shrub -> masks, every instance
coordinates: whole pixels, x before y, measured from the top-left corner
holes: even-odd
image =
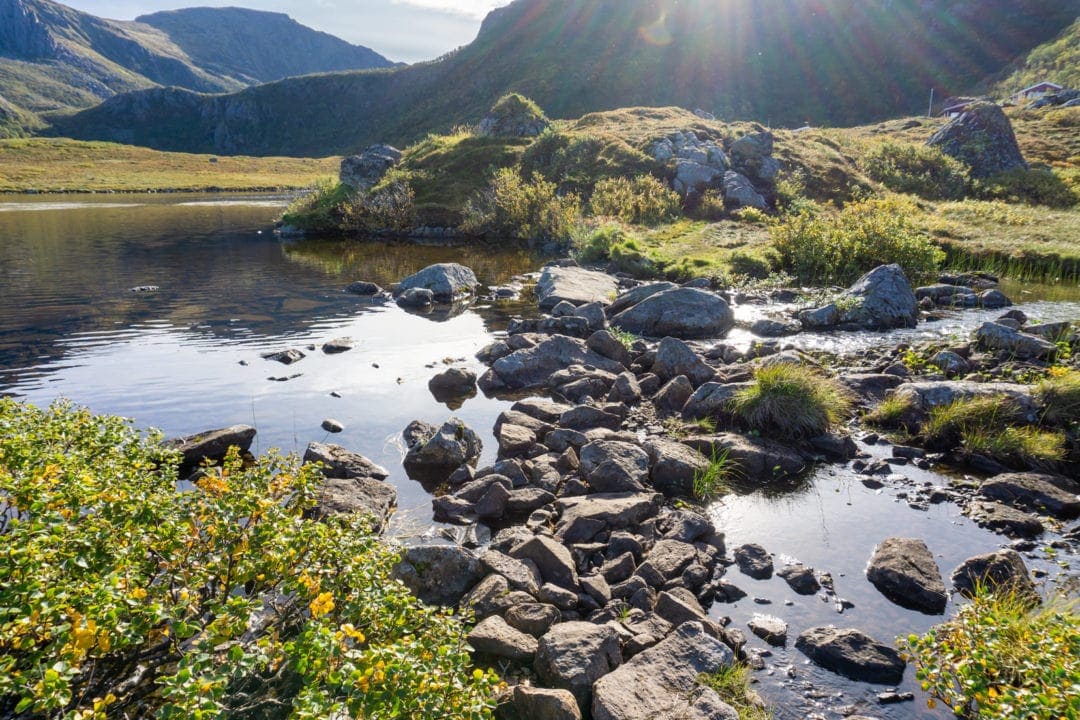
[[[756,208],[750,207],[746,207],[738,210],[734,213],[734,218],[741,223],[750,224],[766,224],[770,219],[769,215],[765,212]]]
[[[533,240],[568,240],[580,215],[579,201],[575,195],[558,196],[555,185],[535,176],[526,181],[515,169],[503,168],[495,173],[487,190],[470,199],[466,206],[464,228],[467,232]]]
[[[640,277],[653,277],[659,269],[655,261],[642,250],[637,241],[623,228],[617,225],[609,224],[592,231],[586,238],[578,243],[579,248],[578,255],[579,261],[591,263],[610,262],[618,271],[627,273]]]
[[[416,214],[414,206],[414,194],[406,177],[396,177],[384,182],[370,191],[352,196],[343,203],[341,209],[341,226],[343,230],[358,233],[367,233],[387,230],[403,232],[412,229],[416,222]]]
[[[947,155],[939,149],[910,143],[882,142],[872,147],[860,164],[870,177],[897,192],[916,195],[931,200],[955,200],[963,198],[969,188],[969,177],[966,167],[959,161]]]
[[[1067,371],[1063,374],[1048,378],[1040,383],[1035,390],[1035,395],[1043,409],[1042,421],[1053,426],[1067,427],[1080,421],[1080,371]]]
[[[283,213],[281,218],[282,222],[308,232],[332,232],[339,229],[341,220],[340,208],[349,198],[352,191],[349,187],[327,178],[316,183],[309,192],[294,200]]]
[[[679,195],[651,175],[641,175],[632,179],[624,178],[616,178],[604,179],[597,182],[590,203],[593,215],[614,217],[628,223],[652,226],[674,219],[679,215],[681,208]]]
[[[992,595],[983,589],[977,591],[972,603],[961,608],[953,619],[932,629],[922,636],[912,635],[899,643],[907,656],[916,665],[916,677],[930,697],[928,704],[932,708],[939,702],[952,709],[957,716],[987,718],[1023,718],[1027,720],[1053,720],[1080,715],[1080,618],[1074,603],[1058,600],[1033,608],[1030,596],[1023,593],[1000,591]]]
[[[695,472],[693,480],[693,495],[696,500],[704,502],[714,499],[728,490],[727,483],[732,473],[728,450],[718,451],[714,450],[711,456],[707,467]]]
[[[1070,208],[1080,203],[1080,188],[1077,188],[1072,178],[1050,169],[1017,169],[975,182],[975,192],[979,197],[989,200],[1000,200],[1046,206],[1056,208]]]
[[[687,214],[692,218],[709,222],[716,222],[726,218],[726,209],[722,195],[717,189],[708,189],[699,196],[687,210]]]
[[[390,575],[397,555],[369,532],[367,519],[308,520],[321,482],[318,469],[274,453],[246,465],[233,449],[220,468],[208,468],[189,490],[177,491],[177,454],[160,446],[157,435],[144,438],[122,418],[99,417],[61,403],[45,410],[0,399],[0,526],[5,548],[0,570],[0,715],[83,718],[128,717],[363,717],[368,718],[489,717],[494,677],[471,668],[463,627],[445,612],[424,606]]]
[[[785,269],[807,283],[828,282],[848,284],[866,272],[882,264],[899,263],[911,278],[931,274],[944,258],[944,252],[934,245],[916,226],[911,218],[919,212],[912,203],[898,198],[864,200],[850,204],[836,214],[819,214],[806,210],[787,216],[770,227],[771,239]]]
[[[807,366],[784,363],[779,363],[759,368],[752,385],[738,392],[731,402],[731,412],[750,428],[768,434],[791,439],[816,436],[841,423],[851,410],[852,403],[848,391],[836,381]]]

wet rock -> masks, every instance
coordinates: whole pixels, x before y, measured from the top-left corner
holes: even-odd
[[[1014,589],[1020,592],[1035,595],[1035,588],[1022,557],[1015,551],[1011,549],[970,557],[954,570],[951,577],[954,588],[968,597],[974,593],[976,586],[981,585],[990,589],[999,588]]]
[[[677,717],[687,720],[736,720],[738,714],[707,689],[694,689],[699,675],[714,673],[734,663],[734,654],[725,644],[708,634],[700,622],[683,623],[671,636],[654,646],[642,651],[613,672],[602,677],[596,682],[591,708],[593,720],[651,720],[664,717]],[[690,702],[688,694],[696,698]]]
[[[811,446],[826,457],[842,461],[854,458],[859,450],[850,436],[833,433],[829,433],[814,437],[809,440]]]
[[[813,569],[800,564],[787,564],[776,574],[786,581],[789,586],[797,593],[803,595],[811,595],[816,593],[822,587],[815,576]]]
[[[167,440],[163,444],[168,448],[181,454],[181,475],[186,475],[195,469],[204,461],[222,461],[231,447],[236,447],[242,452],[247,452],[256,434],[256,428],[245,425],[235,425],[226,428],[211,430],[192,435]]]
[[[918,302],[904,272],[898,264],[880,266],[864,275],[834,302],[834,311],[827,317],[801,313],[799,317],[805,325],[820,327],[832,325],[849,325],[867,329],[882,330],[907,327],[915,327],[919,316]]]
[[[978,294],[978,301],[980,306],[986,309],[999,309],[1011,306],[1012,302],[1000,290],[994,289],[990,289]]]
[[[408,448],[404,461],[404,466],[410,477],[424,481],[444,480],[455,470],[464,464],[475,464],[482,450],[482,444],[476,433],[457,418],[451,418],[439,429],[425,423],[413,422],[403,434]]]
[[[656,352],[656,357],[651,369],[652,373],[659,377],[662,382],[667,382],[679,376],[687,377],[695,387],[702,384],[716,376],[716,371],[708,365],[685,343],[677,338],[665,337],[660,343]]]
[[[484,577],[484,566],[473,553],[460,547],[449,545],[420,545],[406,548],[401,561],[394,569],[394,577],[404,583],[414,595],[429,605],[454,607],[471,588]]]
[[[893,537],[885,540],[875,548],[866,570],[867,579],[887,597],[902,606],[920,610],[929,614],[943,614],[947,601],[946,589],[932,554],[922,540],[917,539]]]
[[[720,337],[734,326],[734,315],[727,303],[717,295],[699,289],[675,287],[649,296],[613,317],[612,323],[627,331],[650,337],[669,337],[685,339]]]
[[[621,363],[602,356],[587,348],[584,341],[568,337],[555,335],[548,338],[534,346],[520,349],[495,361],[490,369],[479,381],[481,389],[488,393],[503,390],[516,390],[545,387],[552,375],[572,365],[591,366],[603,371],[617,375],[626,369]]]
[[[590,708],[593,686],[596,681],[619,667],[622,661],[618,634],[612,627],[584,622],[568,622],[553,626],[550,631],[540,639],[534,667],[541,681],[548,685],[570,691],[580,708]]]
[[[694,481],[697,474],[705,471],[710,465],[709,460],[696,450],[676,441],[661,439],[654,439],[646,442],[645,447],[651,466],[650,476],[655,489],[669,497],[694,497]]]
[[[344,431],[345,427],[340,421],[330,418],[322,420],[321,427],[324,431],[333,434],[337,434]]]
[[[414,309],[427,308],[434,304],[435,299],[432,291],[425,288],[410,288],[400,293],[397,298],[396,302],[401,308]]]
[[[536,637],[540,637],[547,633],[550,628],[561,619],[561,611],[553,605],[542,603],[523,603],[512,607],[507,611],[505,617],[508,624],[521,631]]]
[[[428,383],[429,390],[438,402],[444,402],[448,400],[462,398],[476,393],[476,374],[470,370],[459,368],[449,368],[444,372],[433,376]]]
[[[582,720],[581,711],[573,694],[566,690],[556,689],[537,688],[526,685],[518,685],[513,690],[514,720]]]
[[[374,283],[363,281],[355,281],[343,289],[345,293],[361,296],[373,296],[382,294],[384,291],[380,286]]]
[[[511,557],[520,560],[529,560],[537,567],[543,580],[567,589],[576,589],[578,585],[577,572],[572,557],[566,547],[548,536],[537,535],[514,546],[510,553]]]
[[[607,305],[618,289],[617,279],[605,273],[588,270],[578,267],[565,267],[549,266],[544,268],[539,279],[535,292],[542,310],[550,310],[560,303],[565,301],[575,306],[585,305],[594,302]]]
[[[644,490],[649,475],[649,457],[644,450],[628,443],[613,441],[600,441],[587,444],[582,448],[579,456],[581,474],[596,492],[605,493],[640,492]]]
[[[964,508],[964,514],[971,518],[980,526],[1011,537],[1034,537],[1040,535],[1044,530],[1043,524],[1038,517],[997,502],[973,501]]]
[[[1080,484],[1063,476],[1037,473],[1008,473],[988,479],[978,488],[981,496],[1038,512],[1046,513],[1060,519],[1070,519],[1080,516]]]
[[[784,337],[797,334],[802,331],[802,323],[798,321],[782,321],[771,319],[761,319],[756,321],[751,325],[750,329],[753,334],[759,337],[770,338],[775,338]]]
[[[901,683],[906,664],[896,650],[880,643],[857,629],[839,629],[833,626],[810,628],[801,634],[796,641],[796,648],[809,657],[815,664],[854,680],[873,683],[893,685]]]
[[[401,281],[395,292],[401,294],[413,289],[428,289],[436,302],[449,303],[474,293],[479,283],[473,271],[465,266],[454,263],[442,263],[427,267]]]
[[[536,638],[512,627],[498,615],[486,618],[476,625],[467,638],[469,644],[477,651],[493,657],[519,662],[531,662],[536,654],[538,643]]]
[[[1020,359],[1033,358],[1044,359],[1054,355],[1057,351],[1056,345],[1042,337],[1021,332],[998,323],[986,322],[975,331],[975,339],[979,346],[991,350],[1001,351]]]
[[[294,349],[287,350],[263,354],[261,357],[266,360],[277,362],[286,365],[290,365],[300,361],[306,356],[301,350]]]
[[[764,548],[757,544],[745,544],[734,549],[734,558],[741,571],[745,574],[756,579],[766,579],[772,576],[774,569],[773,559]]]
[[[968,165],[972,177],[978,179],[1017,169],[1027,169],[1028,165],[1022,155],[1009,120],[1000,107],[993,103],[981,102],[969,106],[967,110],[935,133],[926,143],[936,148]]]
[[[782,647],[786,645],[787,640],[788,626],[786,622],[774,616],[756,614],[747,624],[753,634],[763,640],[770,645],[777,647]]]
[[[355,347],[355,343],[352,338],[346,337],[341,337],[325,342],[322,347],[322,351],[326,354],[339,354],[350,351]]]

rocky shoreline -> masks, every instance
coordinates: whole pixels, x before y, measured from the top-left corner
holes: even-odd
[[[1034,549],[1031,538],[1047,534],[1054,545],[1074,552],[1080,535],[1075,437],[1055,467],[1016,467],[962,447],[956,440],[925,443],[919,432],[935,410],[965,398],[1008,398],[1032,422],[1048,413],[1047,399],[1013,378],[1066,365],[1078,336],[1069,324],[1039,325],[1013,310],[979,328],[971,339],[937,347],[878,347],[847,358],[810,356],[773,338],[810,330],[878,330],[924,323],[943,307],[1007,308],[1009,302],[984,275],[955,276],[923,288],[912,288],[898,266],[879,267],[827,303],[754,323],[757,340],[745,351],[719,340],[735,325],[729,295],[705,284],[643,283],[559,261],[545,267],[534,290],[544,317],[518,321],[477,356],[489,368],[481,376],[455,367],[432,378],[429,388],[441,400],[477,393],[519,398],[494,424],[497,459],[478,468],[484,437],[453,417],[438,426],[417,420],[403,431],[405,472],[432,492],[433,517],[459,529],[445,533],[459,542],[408,544],[396,574],[423,601],[472,613],[477,623],[469,638],[478,663],[498,668],[511,686],[500,702],[499,717],[514,718],[735,718],[736,712],[698,679],[737,662],[765,668],[765,654],[747,650],[746,634],[709,610],[747,596],[733,575],[782,578],[797,596],[818,597],[844,610],[831,575],[794,562],[777,566],[765,546],[753,542],[731,548],[703,505],[699,483],[724,457],[730,482],[749,487],[767,487],[823,464],[846,465],[869,487],[905,487],[904,465],[927,469],[942,462],[978,476],[945,486],[913,486],[901,492],[912,509],[953,502],[978,523],[1013,539],[1012,547],[969,558],[944,578],[925,540],[892,537],[867,551],[866,580],[892,602],[931,615],[943,613],[950,593],[969,594],[977,581],[1036,588],[1020,553]],[[851,404],[842,422],[818,432],[791,434],[778,427],[754,427],[733,409],[733,400],[756,383],[762,368],[805,367],[837,384]],[[798,629],[793,646],[819,666],[852,680],[896,687],[906,665],[889,638],[872,638],[873,628],[817,626]],[[385,528],[397,497],[386,470],[340,446],[312,443],[304,461],[322,463],[327,480],[315,515],[368,511]],[[397,304],[412,310],[466,301],[480,286],[470,269],[446,263],[427,268],[396,286]],[[229,445],[250,446],[254,429],[238,427],[177,442],[189,462],[221,456]],[[872,412],[887,400],[902,404],[911,441],[897,444],[855,421],[855,408]],[[790,628],[783,618],[762,615],[747,628],[770,645],[787,646]],[[389,299],[379,286],[357,282],[349,292]],[[792,301],[795,291],[773,290],[771,297]],[[886,689],[881,703],[907,699]]]

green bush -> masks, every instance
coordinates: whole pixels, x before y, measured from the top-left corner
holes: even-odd
[[[407,176],[402,175],[387,178],[371,191],[357,194],[347,199],[341,206],[341,228],[347,232],[364,233],[383,231],[405,232],[415,227],[416,221],[416,212],[414,206],[414,193],[408,182]]]
[[[718,222],[727,217],[727,212],[721,192],[715,189],[709,189],[690,201],[685,213],[690,217],[708,222]]]
[[[341,208],[350,198],[353,189],[328,178],[315,184],[311,191],[294,200],[285,210],[281,218],[282,222],[308,232],[334,232],[340,229],[341,217]]]
[[[598,133],[561,132],[549,129],[539,136],[525,151],[521,164],[522,172],[536,174],[557,185],[560,191],[586,196],[590,195],[597,183],[604,179],[634,177],[661,171],[660,167],[652,158],[629,144],[618,135]]]
[[[1070,208],[1080,203],[1080,189],[1077,185],[1075,175],[1048,169],[1018,169],[977,181],[975,185],[975,193],[982,199],[1024,203],[1055,208]]]
[[[1080,617],[1073,602],[1052,601],[1041,607],[1033,607],[1030,595],[1017,591],[1002,591],[992,594],[983,589],[977,592],[972,603],[961,608],[953,619],[932,629],[922,636],[912,635],[900,642],[905,654],[916,665],[916,677],[930,697],[928,702],[931,709],[941,702],[960,717],[998,719],[1049,720],[1080,717]]]
[[[614,217],[628,223],[651,226],[672,220],[680,214],[681,208],[680,196],[663,183],[650,175],[641,175],[632,179],[624,178],[613,178],[600,180],[595,186],[590,203],[592,215]]]
[[[232,450],[221,468],[207,468],[190,489],[177,490],[177,454],[162,447],[156,434],[145,439],[123,419],[97,416],[61,403],[44,410],[0,399],[0,522],[5,557],[0,566],[0,715],[45,718],[320,718],[342,716],[373,718],[490,717],[495,677],[472,668],[463,626],[445,612],[424,606],[390,575],[397,554],[371,534],[365,518],[319,521],[308,519],[321,483],[318,469],[273,453],[248,465]]]
[[[862,168],[870,177],[897,192],[916,195],[931,200],[957,200],[963,198],[968,190],[970,180],[966,167],[959,161],[943,153],[940,149],[911,143],[881,142],[872,147],[861,161]]]
[[[769,227],[774,248],[779,254],[783,268],[807,283],[827,282],[848,284],[866,272],[882,264],[899,263],[912,279],[931,274],[946,256],[911,220],[918,214],[918,209],[908,201],[893,197],[860,201],[850,204],[835,214],[817,213],[809,210],[787,215]]]
[[[809,366],[778,363],[757,369],[752,385],[738,392],[731,402],[731,412],[749,428],[766,434],[788,439],[811,437],[824,433],[843,422],[851,410],[852,404],[849,392],[834,379],[825,376]]]
[[[580,217],[580,206],[577,196],[571,194],[562,196],[557,193],[555,184],[536,176],[526,181],[515,169],[506,168],[496,171],[487,189],[470,199],[466,206],[463,227],[467,232],[509,238],[564,241],[570,239],[574,228]]]

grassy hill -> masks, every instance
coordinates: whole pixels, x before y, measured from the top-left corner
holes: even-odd
[[[994,84],[994,91],[1003,98],[1043,80],[1051,81],[1068,88],[1080,88],[1080,17],[1052,40],[1036,48],[1026,55],[1021,62],[1011,68],[1004,78]]]
[[[518,0],[489,14],[474,42],[438,61],[389,71],[331,74],[285,80],[219,97],[159,89],[122,96],[69,118],[56,118],[55,134],[138,143],[164,149],[227,153],[344,154],[374,142],[409,143],[432,131],[445,132],[457,124],[474,123],[503,93],[520,92],[539,102],[551,116],[566,118],[627,106],[673,106],[701,108],[726,119],[753,119],[776,126],[850,125],[922,111],[932,86],[942,95],[963,91],[1057,33],[1080,14],[1080,0],[848,0],[775,0],[767,5],[753,0],[677,2],[673,0]]]

